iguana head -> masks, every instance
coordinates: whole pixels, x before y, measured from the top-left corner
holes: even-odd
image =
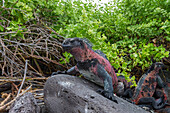
[[[117,87],[116,95],[117,94],[119,96],[123,95],[125,88],[123,82],[118,82]]]
[[[155,62],[157,63],[153,63],[148,71],[148,73],[154,70],[158,72],[159,72],[159,71],[163,66],[164,68],[164,64],[161,62]]]
[[[84,55],[87,55],[88,49],[91,49],[92,45],[91,44],[87,39],[75,38],[68,38],[65,40],[64,41],[62,45],[63,49],[68,52],[72,54],[75,58],[75,59],[79,61],[81,59],[87,56]]]

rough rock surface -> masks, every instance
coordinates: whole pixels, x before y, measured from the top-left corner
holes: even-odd
[[[38,105],[37,104],[36,100],[32,94],[33,93],[27,92],[29,93],[26,93],[22,96],[17,98],[16,100],[12,105],[9,111],[9,113],[39,113],[40,111],[40,109]]]
[[[108,99],[97,93],[96,94],[96,90],[100,88],[100,87],[88,81],[81,78],[76,77],[68,75],[64,75],[60,74],[61,75],[56,75],[48,79],[44,87],[44,99],[46,107],[48,113],[146,113],[148,112],[139,107],[130,103],[118,97],[115,98],[118,100],[118,104]]]

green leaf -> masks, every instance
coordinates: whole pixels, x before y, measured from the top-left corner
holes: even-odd
[[[115,63],[113,64],[114,68],[118,69],[120,66],[118,63]]]
[[[127,68],[127,63],[125,62],[122,64],[122,68],[125,69]]]
[[[12,15],[16,15],[16,13],[15,9],[12,9],[11,13]]]
[[[167,57],[169,57],[169,51],[167,51],[163,54]]]
[[[4,27],[0,25],[0,31],[4,31]]]
[[[133,53],[134,57],[137,57],[139,55],[137,53]]]

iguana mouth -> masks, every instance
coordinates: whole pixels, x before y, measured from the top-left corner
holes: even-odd
[[[65,51],[71,50],[73,46],[69,45],[66,45],[62,44],[62,47],[64,50]]]

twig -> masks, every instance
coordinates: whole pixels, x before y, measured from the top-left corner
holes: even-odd
[[[1,75],[2,73],[2,75],[5,74],[3,75],[8,76],[7,73],[2,71]],[[0,63],[0,68],[3,69],[2,65]]]
[[[17,77],[1,77],[0,75],[0,82],[11,82],[9,81],[17,82],[18,80],[18,82],[22,81],[21,78]],[[49,78],[43,77],[36,77],[34,78],[30,77],[26,77],[26,81],[27,79],[34,80],[47,80]]]
[[[22,83],[18,91],[17,96],[18,96],[22,88],[25,81],[27,70],[27,66],[28,60],[26,60],[24,73],[24,77],[22,81]]]
[[[9,79],[0,79],[0,82],[19,82],[23,80],[19,80]]]
[[[29,92],[34,93],[38,91],[43,91],[45,89],[34,89],[36,90],[32,90]]]
[[[4,7],[5,0],[3,0],[3,4],[2,7]]]
[[[35,58],[34,61],[39,71],[39,72],[43,74],[43,72],[40,67],[37,61],[36,60]]]
[[[40,103],[36,103],[40,106],[41,105],[44,105],[44,102]]]
[[[10,34],[16,34],[18,32],[1,32],[0,35],[4,35],[3,34],[5,35]],[[20,33],[27,34],[31,34],[40,35],[38,33],[32,32],[22,32]]]
[[[46,56],[48,59],[48,44],[46,39],[45,44],[46,48],[45,46],[46,49]]]
[[[14,86],[14,87],[18,92],[18,88],[16,84],[11,81],[12,86]]]
[[[13,62],[11,65],[11,75],[13,78]],[[16,53],[18,49],[18,45],[17,43],[16,49],[14,53],[15,58],[16,57]],[[12,59],[14,62],[14,57]]]
[[[2,106],[8,101],[11,96],[11,93],[9,94],[8,95],[1,103],[0,106]]]
[[[65,66],[61,64],[54,60],[51,60],[48,58],[35,55],[31,55],[29,56],[34,58],[41,59],[45,59],[45,60],[53,63],[61,66],[64,68],[67,68]]]
[[[41,23],[49,30],[51,31],[49,32],[53,32],[59,37],[64,39],[66,38],[60,35],[52,29],[50,28],[45,24],[43,24],[45,23],[40,20]]]
[[[11,21],[1,16],[0,17],[0,18],[9,22]]]
[[[163,60],[164,60],[169,63],[170,63],[169,59],[168,61],[167,58],[163,58]]]
[[[19,97],[26,93],[32,86],[31,84],[26,90],[21,93],[12,100],[6,104],[0,107],[0,111],[4,111],[2,110],[4,109],[11,104]]]
[[[43,75],[40,73],[29,64],[27,65],[32,69],[38,74],[41,76]],[[24,61],[25,61],[25,59],[21,54],[20,52],[19,54]]]

